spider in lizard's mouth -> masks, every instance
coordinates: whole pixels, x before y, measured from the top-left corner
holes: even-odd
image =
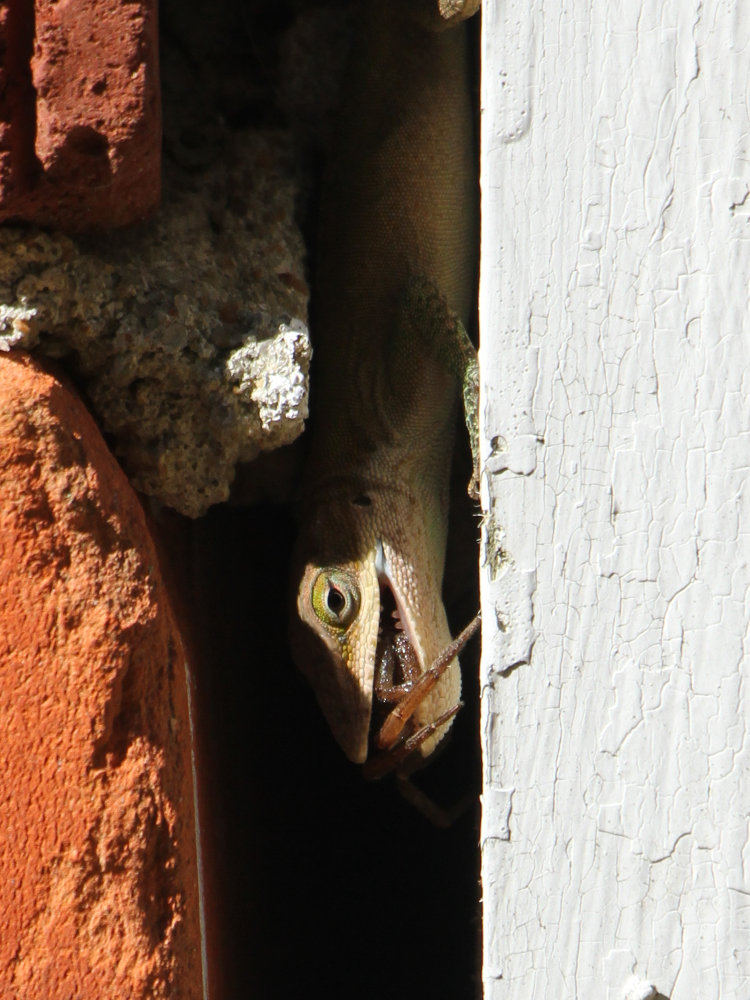
[[[459,711],[461,703],[456,704],[432,721],[420,727],[413,715],[426,696],[435,686],[443,673],[479,627],[479,614],[425,671],[421,672],[417,653],[405,629],[395,596],[386,580],[381,580],[380,589],[381,610],[376,655],[373,708],[370,739],[371,750],[365,765],[365,777],[376,778],[399,768],[422,744]]]
[[[374,686],[375,711],[380,710],[384,719],[375,719],[375,729],[379,729],[378,722],[382,722],[389,713],[393,705],[402,700],[420,676],[420,668],[417,653],[405,629],[393,592],[386,582],[380,584],[380,619],[376,652],[376,668]]]

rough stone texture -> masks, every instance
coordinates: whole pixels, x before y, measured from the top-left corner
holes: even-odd
[[[294,194],[287,140],[277,134],[241,133],[227,141],[222,154],[209,167],[194,171],[171,167],[163,207],[154,222],[136,231],[77,241],[63,235],[11,229],[0,230],[0,349],[37,346],[41,352],[64,359],[82,380],[99,422],[113,437],[113,445],[135,487],[190,517],[203,513],[210,504],[227,499],[236,464],[293,440],[301,433],[307,413],[307,375],[311,351],[306,328],[307,290],[302,239],[294,220]]]
[[[181,997],[188,1000],[202,996],[191,762],[185,662],[140,505],[83,406],[67,388],[24,355],[0,355],[0,691],[2,802],[0,830],[0,996],[32,1000]]]
[[[0,220],[24,220],[75,232],[116,227],[146,218],[157,207],[160,190],[161,141],[156,0],[138,0],[134,2],[90,0],[62,3],[51,0],[19,0],[0,9],[0,45],[4,49],[0,79]]]

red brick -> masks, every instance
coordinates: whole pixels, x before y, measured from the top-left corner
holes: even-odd
[[[77,0],[73,3],[38,0],[16,0],[0,13],[0,51],[4,51],[0,88],[0,221],[27,221],[75,232],[121,226],[148,217],[159,201],[161,128],[156,0]]]
[[[196,999],[202,995],[190,738],[184,657],[142,508],[83,405],[67,387],[25,355],[0,355],[0,712],[3,726],[0,754],[0,997],[92,1000],[96,997]]]

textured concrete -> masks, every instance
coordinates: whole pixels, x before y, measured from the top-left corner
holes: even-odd
[[[245,133],[227,139],[225,154],[207,167],[190,172],[173,169],[159,216],[147,227],[83,239],[15,227],[0,229],[0,350],[19,346],[59,358],[76,372],[100,424],[135,488],[189,516],[199,516],[212,504],[226,500],[237,464],[292,441],[302,432],[307,413],[308,372],[311,350],[306,327],[307,305],[303,242],[295,220],[291,152],[283,135]]]
[[[3,722],[0,763],[2,777],[0,839],[0,996],[23,998],[196,998],[202,995],[190,738],[185,662],[140,504],[82,404],[61,382],[22,354],[0,355],[0,716]]]

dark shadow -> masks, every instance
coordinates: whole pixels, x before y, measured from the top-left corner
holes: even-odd
[[[463,801],[469,805],[449,829],[438,829],[400,795],[393,778],[367,783],[334,742],[310,688],[291,662],[288,638],[288,572],[295,527],[284,508],[269,506],[243,510],[221,506],[190,526],[192,545],[185,561],[192,632],[200,649],[197,677],[203,788],[210,823],[203,836],[212,876],[209,921],[213,928],[214,1000],[296,998],[319,992],[329,1000],[479,996],[480,915],[479,910],[478,796],[479,792],[477,645],[462,658],[466,708],[457,716],[449,746],[412,781],[431,801],[448,810]],[[169,0],[161,6],[165,160],[196,171],[224,154],[228,130],[287,123],[272,101],[279,78],[279,33],[305,4],[283,0],[275,6],[220,0],[206,20],[203,2]],[[477,519],[465,493],[470,468],[466,462],[457,479],[446,575],[446,604],[454,635],[477,613]],[[301,194],[314,185],[308,175]]]
[[[109,159],[109,144],[107,138],[91,126],[75,126],[68,131],[54,158],[45,168],[46,179],[52,181],[58,176],[65,178],[66,183],[85,183],[89,188],[96,189],[108,186],[112,180],[112,169]]]
[[[293,525],[281,509],[268,507],[251,511],[216,509],[193,526],[194,613],[206,640],[198,685],[208,757],[204,775],[210,786],[221,939],[219,956],[225,982],[219,1000],[245,996],[292,998],[307,995],[313,983],[329,999],[431,996],[471,997],[478,988],[478,867],[476,809],[470,807],[449,830],[438,830],[399,795],[394,781],[364,782],[359,768],[347,762],[332,738],[309,688],[289,661],[287,642],[286,578]],[[450,806],[473,790],[476,803],[476,717],[468,710],[456,721],[454,740],[442,755],[413,780],[435,800]]]
[[[0,143],[0,153],[8,155],[3,182],[6,198],[12,192],[18,194],[41,173],[41,166],[35,154],[36,126],[36,92],[33,85],[30,65],[34,50],[35,16],[33,0],[19,1],[8,5],[0,45],[0,65],[3,69],[3,81],[0,90],[0,122],[11,126],[3,131],[9,146]]]

